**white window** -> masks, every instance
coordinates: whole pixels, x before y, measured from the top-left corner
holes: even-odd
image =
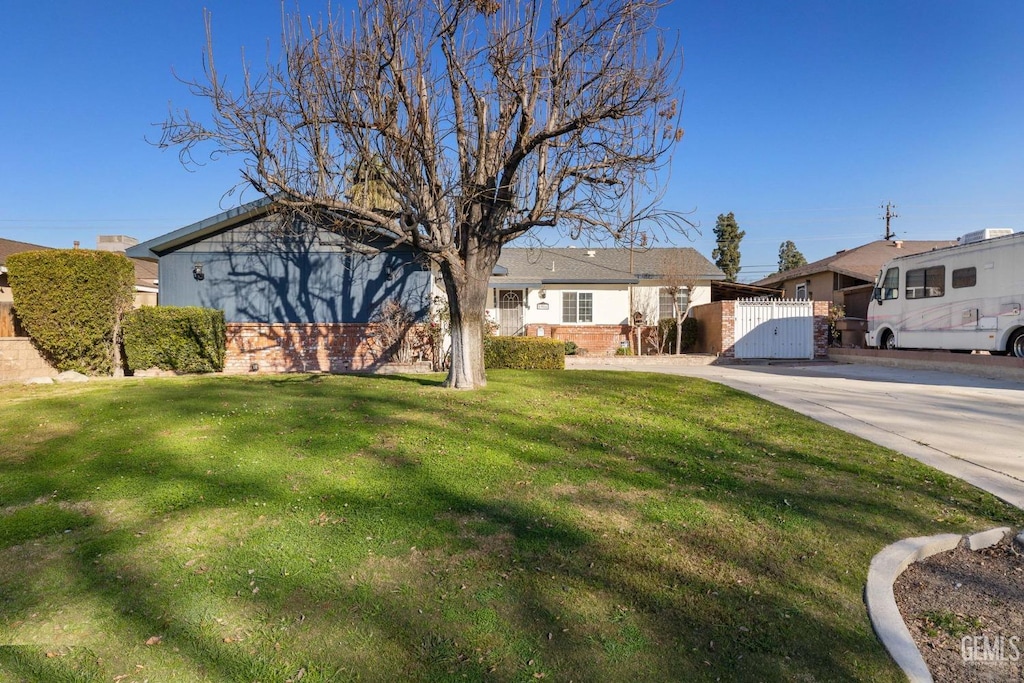
[[[795,299],[798,300],[805,301],[808,299],[807,284],[805,283],[796,285],[795,292]]]
[[[591,323],[593,320],[593,294],[588,292],[563,292],[562,311],[562,323]]]
[[[672,288],[661,288],[659,292],[659,319],[675,319],[676,314],[673,308]],[[676,292],[675,301],[678,305],[681,316],[687,310],[689,299],[689,293],[688,289],[680,287]]]

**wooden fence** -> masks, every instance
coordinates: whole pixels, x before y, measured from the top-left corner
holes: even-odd
[[[24,337],[28,336],[21,327],[13,313],[12,302],[0,302],[0,338],[5,337]]]

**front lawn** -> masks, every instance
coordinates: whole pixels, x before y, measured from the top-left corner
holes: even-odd
[[[470,393],[442,390],[438,378],[295,376],[130,380],[50,387],[5,386],[0,404],[0,681],[164,681],[537,680],[902,680],[870,628],[861,598],[868,562],[884,546],[903,537],[1024,525],[1022,513],[937,471],[758,399],[699,379],[632,373],[494,371],[487,389]]]

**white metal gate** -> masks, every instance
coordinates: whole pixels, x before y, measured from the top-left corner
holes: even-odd
[[[814,330],[813,301],[779,300],[737,300],[735,306],[734,347],[735,357],[739,359],[814,359]]]
[[[498,291],[499,303],[499,334],[503,336],[514,336],[523,334],[523,307],[522,292],[513,290]]]

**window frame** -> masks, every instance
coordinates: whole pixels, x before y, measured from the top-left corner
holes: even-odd
[[[905,295],[908,300],[935,298],[942,298],[945,294],[945,265],[938,265],[906,270],[905,278]]]
[[[670,287],[660,287],[658,295],[659,315],[659,319],[676,319],[671,310],[673,302],[671,301]],[[678,287],[676,293],[675,301],[679,306],[681,313],[685,313],[689,305],[690,295],[689,287]],[[668,315],[665,314],[666,304],[669,310]]]
[[[977,269],[974,265],[969,267],[959,268],[952,270],[951,277],[951,288],[956,289],[969,288],[977,285]]]
[[[887,269],[882,277],[878,288],[878,292],[875,297],[877,301],[894,300],[899,298],[900,269],[897,265]]]
[[[563,324],[593,324],[593,292],[577,291],[563,291],[562,296],[562,303],[561,320]],[[568,314],[571,309],[572,313],[571,320]]]

